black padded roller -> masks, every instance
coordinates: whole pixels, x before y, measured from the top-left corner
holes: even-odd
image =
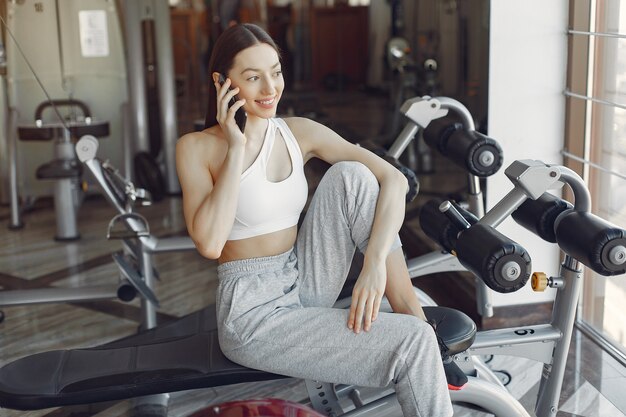
[[[572,204],[548,193],[544,193],[541,197],[536,200],[528,199],[515,211],[512,214],[513,219],[519,224],[548,242],[556,243],[556,238],[554,228],[556,218],[565,211],[573,209]]]
[[[443,117],[445,118],[436,119],[430,122],[429,124],[423,132],[423,137],[426,144],[432,148],[437,149],[439,152],[444,153],[447,145],[448,140],[451,134],[455,132],[463,129],[463,124],[450,117]]]
[[[456,248],[457,236],[461,230],[450,221],[446,215],[439,210],[439,206],[443,201],[436,198],[425,203],[420,212],[419,219],[421,228],[427,236],[436,242],[445,250],[450,252]],[[457,203],[453,202],[452,203],[462,216],[471,224],[475,224],[478,220],[472,213],[462,208]]]
[[[607,276],[622,274],[626,272],[626,231],[591,213],[573,211],[560,217],[556,229],[556,241],[564,252],[576,259],[599,274]]]
[[[446,143],[446,147],[442,152],[442,154],[458,165],[462,167],[472,174],[481,177],[487,177],[496,173],[502,165],[503,161],[502,149],[495,140],[475,131],[457,130],[451,134]]]
[[[403,164],[395,158],[385,155],[384,159],[392,165],[402,173],[406,177],[408,184],[408,189],[406,195],[406,203],[412,202],[418,194],[420,185],[417,177],[414,171],[409,168]]]
[[[525,285],[531,273],[531,260],[525,249],[490,226],[476,224],[461,233],[457,240],[456,253],[460,263],[484,281],[486,285],[497,292],[506,293],[517,291]]]

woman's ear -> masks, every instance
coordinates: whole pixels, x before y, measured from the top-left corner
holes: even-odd
[[[218,72],[213,72],[212,74],[212,78],[214,83],[218,83],[220,75],[220,73]]]

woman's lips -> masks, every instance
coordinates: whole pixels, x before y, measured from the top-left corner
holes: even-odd
[[[261,107],[269,109],[273,107],[276,101],[276,96],[268,99],[259,100],[255,100],[256,103]]]

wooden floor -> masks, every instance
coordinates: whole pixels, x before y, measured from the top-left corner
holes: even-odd
[[[26,227],[17,231],[8,231],[9,208],[5,206],[0,207],[0,286],[2,291],[57,286],[113,285],[118,282],[119,274],[111,255],[121,250],[120,241],[107,241],[105,237],[108,222],[115,213],[101,197],[94,195],[85,201],[79,212],[80,241],[62,243],[54,241],[55,225],[54,214],[50,200],[42,200],[22,216]],[[113,300],[106,301],[4,308],[5,320],[0,325],[0,366],[27,355],[48,350],[95,346],[134,333],[141,322],[138,302],[124,303]],[[577,330],[570,351],[558,417],[624,417],[626,413],[626,369]],[[190,251],[186,252],[159,254],[155,259],[160,278],[156,285],[156,293],[160,299],[159,320],[163,322],[185,315],[214,302],[216,283],[216,263]],[[306,114],[307,106],[319,108],[314,115],[344,135],[359,141],[378,136],[383,123],[380,108],[385,105],[384,100],[361,93],[349,95],[330,95],[322,97],[305,97],[300,100],[298,114]],[[303,381],[286,379],[277,381],[204,389],[171,394],[169,416],[186,416],[209,405],[233,399],[275,397],[306,402],[307,396]],[[508,357],[497,357],[488,363],[493,369],[511,374],[513,378],[507,387],[529,411],[533,409],[542,365],[527,360]],[[0,409],[0,417],[68,417],[87,416],[114,417],[131,416],[132,400],[27,412]],[[149,221],[152,233],[161,237],[185,234],[180,197],[172,196],[154,205],[139,210]],[[425,175],[421,178],[424,194],[459,191],[463,183],[454,167],[443,165],[437,167],[437,177]],[[487,414],[455,404],[455,416],[483,416]],[[464,310],[471,308],[450,296],[446,304]],[[406,250],[412,252],[423,250],[405,242]],[[409,226],[416,228],[414,219],[408,219]],[[427,292],[429,283],[423,280]]]

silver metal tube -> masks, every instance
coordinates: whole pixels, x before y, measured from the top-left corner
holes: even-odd
[[[468,174],[468,189],[469,193],[475,195],[481,193],[480,180],[480,178],[472,174]],[[477,213],[473,213],[477,215],[479,214]]]
[[[598,32],[584,31],[569,29],[567,34],[579,35],[596,36],[601,37],[605,37],[621,39],[626,39],[626,34],[613,33],[603,32]]]
[[[561,154],[569,158],[604,172],[622,179],[626,181],[626,174],[616,171],[607,168],[599,164],[593,162],[587,159],[579,157],[572,153],[561,149]]]
[[[463,124],[467,130],[475,131],[475,124],[472,116],[468,109],[464,105],[458,101],[454,99],[447,97],[436,97],[435,99],[439,101],[441,105],[441,108],[449,109],[454,111],[461,117]]]
[[[55,238],[59,240],[69,240],[79,238],[79,234],[77,224],[77,218],[75,198],[76,188],[73,179],[69,178],[59,179],[54,181],[54,206],[56,222],[56,234]]]
[[[144,1],[130,0],[123,1],[123,8],[125,19],[126,66],[128,81],[128,94],[130,102],[130,111],[129,113],[132,137],[135,141],[135,151],[149,151],[150,148],[147,122],[148,118],[144,70],[145,64],[142,44],[141,25],[141,14],[140,10],[144,4]]]
[[[485,213],[484,205],[483,200],[483,195],[480,191],[475,194],[472,193],[468,194],[468,199],[469,211],[475,215],[479,219],[483,217]]]
[[[490,330],[484,330],[477,333],[476,338],[470,349],[473,354],[485,348],[524,343],[545,342],[552,340],[558,340],[561,336],[560,332],[556,328],[549,324],[536,325],[521,327]]]
[[[479,378],[505,388],[502,382],[488,366],[479,358],[475,354],[472,357],[472,362],[477,372],[478,379]]]
[[[131,181],[133,176],[133,158],[132,156],[134,152],[133,145],[131,141],[131,118],[129,115],[130,107],[128,102],[124,102],[120,107],[120,111],[122,131],[123,161],[122,174],[127,181]]]
[[[165,163],[166,188],[168,193],[179,193],[181,190],[176,171],[175,148],[178,137],[176,98],[174,78],[174,67],[169,4],[167,0],[155,0],[154,5],[155,29],[155,33],[157,64],[158,69],[157,73],[160,104],[163,158]]]
[[[562,335],[560,330],[548,324],[523,327],[499,329],[495,330],[481,331],[476,334],[476,338],[470,349],[471,355],[495,354],[516,356],[526,358],[545,363],[551,361],[554,346],[556,341],[560,339]]]
[[[141,307],[143,320],[142,325],[142,329],[150,329],[156,327],[157,323],[156,307],[149,301],[142,297],[141,300]],[[150,253],[142,248],[142,256],[140,262],[142,275],[144,279],[144,282],[148,288],[153,289],[154,287],[153,265],[151,252]]]
[[[408,260],[407,265],[410,277],[413,278],[439,272],[456,271],[466,271],[467,269],[461,265],[457,258],[452,254],[445,252],[431,252],[412,259]]]
[[[565,182],[571,187],[575,197],[574,206],[577,211],[591,211],[591,198],[590,193],[583,180],[572,170],[563,166],[559,166],[560,176],[560,180]]]
[[[494,314],[492,297],[492,293],[490,289],[481,279],[475,278],[476,297],[476,301],[477,309],[481,317],[493,317]]]
[[[9,193],[10,186],[8,182],[9,175],[8,171],[9,167],[9,159],[11,155],[9,151],[10,131],[8,127],[10,121],[8,95],[8,85],[6,79],[7,66],[5,49],[2,39],[0,39],[0,77],[2,80],[0,84],[0,103],[2,103],[2,107],[0,110],[0,125],[2,129],[0,132],[0,203],[6,203],[9,199]]]
[[[479,219],[483,217],[485,213],[482,190],[481,190],[479,177],[468,173],[468,196],[469,210]],[[493,308],[492,292],[486,284],[481,280],[477,278],[475,281],[477,310],[482,317],[492,317],[494,313]]]
[[[387,151],[387,155],[397,159],[398,159],[410,143],[415,137],[419,129],[419,127],[413,122],[409,121],[405,126],[401,132],[393,143],[389,150]]]
[[[578,304],[578,300],[582,284],[582,271],[578,266],[578,262],[566,254],[560,274],[566,282],[565,287],[560,289],[561,293],[555,299],[552,322],[554,326],[562,332],[562,336],[555,346],[552,362],[545,365],[542,374],[542,381],[535,411],[538,417],[556,416],[568,354]]]
[[[173,251],[177,251],[196,250],[195,245],[190,237],[168,237],[166,238],[156,238],[156,241],[154,241],[154,246],[150,249],[152,253],[157,253]]]
[[[123,207],[117,199],[104,178],[100,161],[96,159],[91,159],[83,162],[90,170],[94,177],[98,182],[103,192],[105,197],[114,208],[120,213],[126,213],[125,207]]]
[[[17,154],[17,139],[16,135],[17,115],[17,111],[14,109],[9,109],[9,119],[7,137],[9,144],[9,171],[10,193],[10,200],[11,216],[9,226],[10,229],[18,229],[23,227],[19,203],[18,185]]]
[[[609,341],[598,330],[581,319],[577,319],[575,324],[577,328],[594,342],[601,347],[602,350],[606,352],[619,362],[624,366],[626,366],[626,354]]]
[[[476,405],[500,417],[530,417],[530,415],[519,402],[506,390],[495,384],[472,377],[468,377],[469,382],[462,390],[450,391],[450,397],[453,402],[463,402]]]
[[[479,223],[490,226],[495,227],[501,223],[523,203],[528,198],[524,191],[516,187],[512,190],[504,197],[490,210],[479,221]]]
[[[85,301],[93,301],[117,298],[117,293],[118,285],[102,285],[76,288],[38,288],[23,290],[0,291],[0,306],[12,306],[51,303],[61,303]]]
[[[401,415],[401,409],[396,397],[396,393],[392,393],[379,399],[366,404],[362,407],[348,412],[342,415],[342,417],[356,417],[360,416],[383,415],[391,410],[397,410]]]

